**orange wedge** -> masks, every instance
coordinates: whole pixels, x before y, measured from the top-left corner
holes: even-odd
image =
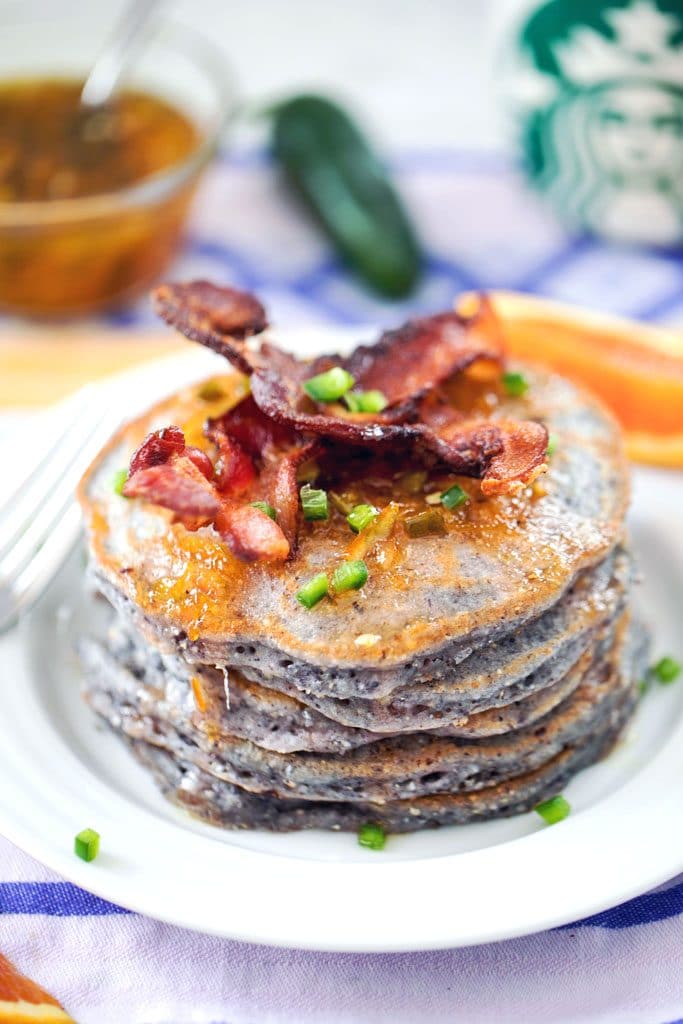
[[[511,356],[546,366],[590,389],[610,408],[624,428],[629,456],[636,461],[671,467],[683,467],[683,332],[630,321],[519,293],[494,290],[489,296],[503,328],[507,350]],[[458,301],[458,308],[468,312],[474,300],[473,295],[465,295]]]
[[[8,960],[0,954],[0,1023],[5,1024],[70,1024],[76,1024],[73,1020],[63,1009],[58,1002],[43,989],[28,978],[20,974]]]

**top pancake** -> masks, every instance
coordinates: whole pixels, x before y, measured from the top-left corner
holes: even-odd
[[[459,479],[472,500],[453,512],[444,511],[447,536],[409,538],[399,520],[390,539],[380,542],[365,556],[370,576],[363,589],[330,599],[307,611],[294,598],[301,584],[320,571],[330,572],[347,557],[353,537],[343,515],[333,511],[327,521],[303,524],[297,553],[286,564],[242,563],[233,557],[211,526],[192,533],[161,508],[138,499],[124,500],[112,488],[112,474],[128,464],[133,449],[149,431],[174,422],[183,428],[190,444],[201,441],[201,422],[217,411],[198,396],[199,386],[186,389],[120,430],[93,464],[82,481],[80,496],[89,532],[93,561],[104,590],[117,603],[135,607],[145,632],[182,646],[188,658],[218,665],[239,665],[240,648],[251,644],[263,649],[281,673],[288,658],[318,666],[380,673],[447,648],[454,662],[467,656],[472,649],[533,619],[558,600],[580,571],[601,561],[620,537],[628,495],[627,472],[618,427],[596,402],[561,378],[524,367],[530,389],[522,399],[497,396],[489,417],[540,420],[559,440],[548,471],[538,484],[513,496],[482,497],[476,482]],[[382,507],[395,500],[401,514],[426,508],[425,495],[405,494],[394,480],[372,477],[351,482],[358,499]],[[235,374],[219,378],[223,391],[244,395],[244,379]],[[453,475],[434,472],[424,492],[457,482]],[[415,467],[394,465],[396,473]]]

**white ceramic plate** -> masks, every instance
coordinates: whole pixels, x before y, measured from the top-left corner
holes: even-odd
[[[117,739],[102,728],[79,698],[79,670],[72,646],[78,631],[97,626],[98,604],[83,596],[83,559],[78,554],[20,628],[0,639],[2,741],[0,747],[0,832],[65,877],[106,899],[155,917],[206,932],[263,943],[330,950],[385,951],[451,947],[506,938],[569,922],[623,901],[670,878],[683,869],[683,685],[658,686],[644,698],[631,730],[608,759],[584,772],[565,790],[574,811],[566,821],[549,828],[533,813],[506,820],[390,838],[383,853],[359,849],[354,835],[316,832],[274,836],[263,832],[225,832],[198,822],[166,802]],[[655,651],[682,656],[680,609],[683,605],[683,480],[678,474],[637,470],[631,526],[645,576],[640,600],[655,631]],[[129,415],[191,378],[200,377],[217,365],[210,353],[197,352],[127,375],[105,390]],[[85,826],[95,828],[102,836],[100,857],[89,865],[72,853],[73,835]],[[316,334],[327,351],[339,344],[339,333]]]

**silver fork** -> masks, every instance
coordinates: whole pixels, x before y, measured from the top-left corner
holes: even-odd
[[[80,477],[117,424],[105,393],[99,388],[85,388],[78,396],[64,425],[38,463],[33,465],[16,488],[0,507],[0,633],[10,627],[41,595],[55,576],[78,538],[80,527],[80,511],[74,497],[74,492]]]

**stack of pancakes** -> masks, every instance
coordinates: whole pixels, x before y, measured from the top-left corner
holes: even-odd
[[[446,535],[410,537],[400,525],[365,554],[370,578],[364,587],[306,609],[295,600],[300,585],[341,558],[352,536],[344,516],[333,509],[326,523],[303,523],[295,556],[283,565],[244,565],[228,553],[211,527],[189,531],[160,506],[116,495],[110,482],[148,431],[170,422],[187,425],[205,416],[207,388],[188,388],[121,430],[91,468],[82,484],[81,499],[89,528],[91,563],[95,585],[113,607],[108,635],[84,638],[81,647],[87,701],[126,741],[168,796],[194,813],[224,827],[355,829],[370,821],[396,832],[520,813],[560,791],[574,774],[609,751],[633,711],[647,645],[630,612],[633,565],[623,535],[629,483],[617,427],[598,405],[563,379],[524,367],[529,389],[521,398],[500,397],[500,414],[544,423],[557,441],[546,475],[515,493],[483,498],[476,483],[462,479],[469,501],[444,515]],[[429,481],[418,495],[401,493],[398,470],[394,479],[355,479],[355,497],[381,505],[388,498],[414,512],[434,506]],[[237,374],[219,378],[221,395],[238,385]]]

